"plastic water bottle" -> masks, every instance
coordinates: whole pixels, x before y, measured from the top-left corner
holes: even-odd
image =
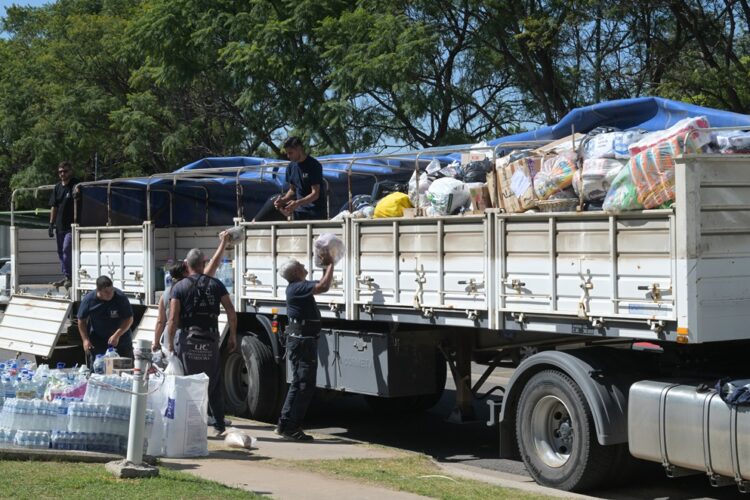
[[[229,261],[225,256],[219,269],[220,273],[220,280],[225,286],[227,290],[231,295],[233,286],[233,270]]]
[[[168,292],[171,287],[173,283],[172,277],[169,271],[172,266],[173,266],[174,262],[172,259],[168,259],[164,268],[164,294],[168,293]]]
[[[104,374],[105,366],[105,362],[103,358],[103,355],[99,354],[97,354],[95,360],[93,364],[94,373],[99,374]]]
[[[114,347],[109,347],[107,350],[107,351],[104,356],[106,358],[114,358],[119,357],[119,355],[115,349]]]

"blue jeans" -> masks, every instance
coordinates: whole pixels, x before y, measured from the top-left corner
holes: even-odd
[[[316,385],[317,367],[317,346],[318,340],[317,336],[298,337],[289,335],[287,339],[287,356],[292,368],[292,379],[281,414],[279,425],[282,429],[293,430],[300,428],[303,419],[313,397]]]
[[[56,233],[57,251],[61,264],[61,269],[66,278],[70,279],[72,275],[72,234],[70,230],[66,232],[62,233],[58,231]]]

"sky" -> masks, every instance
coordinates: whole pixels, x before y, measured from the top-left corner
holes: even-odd
[[[4,18],[5,14],[6,8],[14,4],[24,6],[39,6],[43,5],[47,3],[52,3],[52,0],[22,0],[10,1],[0,0],[0,13]]]

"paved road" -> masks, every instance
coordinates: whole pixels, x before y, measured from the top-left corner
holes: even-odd
[[[464,424],[451,424],[444,421],[453,406],[454,395],[453,386],[449,380],[449,386],[439,404],[432,410],[422,415],[401,418],[392,422],[382,422],[385,417],[374,414],[360,396],[323,397],[315,402],[308,417],[306,426],[312,431],[342,436],[363,441],[426,453],[441,461],[456,462],[481,468],[527,476],[522,462],[498,459],[498,447],[497,428],[485,425],[489,415],[489,406],[478,402],[474,405],[480,420],[476,422]],[[744,498],[734,486],[716,489],[711,487],[705,477],[700,476],[671,480],[665,478],[659,465],[655,464],[653,468],[634,481],[634,486],[591,492],[595,496],[614,499],[666,499],[675,500],[701,498],[719,499]],[[512,371],[504,370],[491,377],[483,386],[483,390],[506,383]],[[474,380],[483,368],[476,365]]]

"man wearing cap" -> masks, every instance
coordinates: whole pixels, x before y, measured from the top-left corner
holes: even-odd
[[[226,428],[222,387],[222,375],[220,353],[220,333],[218,327],[218,319],[221,305],[226,310],[230,330],[227,347],[231,351],[235,350],[237,342],[237,316],[226,287],[219,280],[205,274],[205,258],[201,250],[194,248],[189,251],[185,260],[189,275],[173,286],[171,292],[169,325],[167,343],[167,350],[176,354],[181,359],[186,375],[205,373],[209,378],[209,404],[217,437],[225,433]],[[179,325],[179,334],[175,337]]]
[[[288,325],[285,331],[287,356],[292,368],[292,379],[275,433],[286,439],[296,441],[312,441],[312,437],[302,431],[301,424],[314,394],[317,372],[318,338],[321,328],[320,315],[314,295],[326,293],[332,284],[334,264],[329,260],[324,261],[325,269],[322,278],[318,281],[305,280],[308,273],[303,264],[293,259],[282,265],[278,273],[289,282],[286,290]]]

